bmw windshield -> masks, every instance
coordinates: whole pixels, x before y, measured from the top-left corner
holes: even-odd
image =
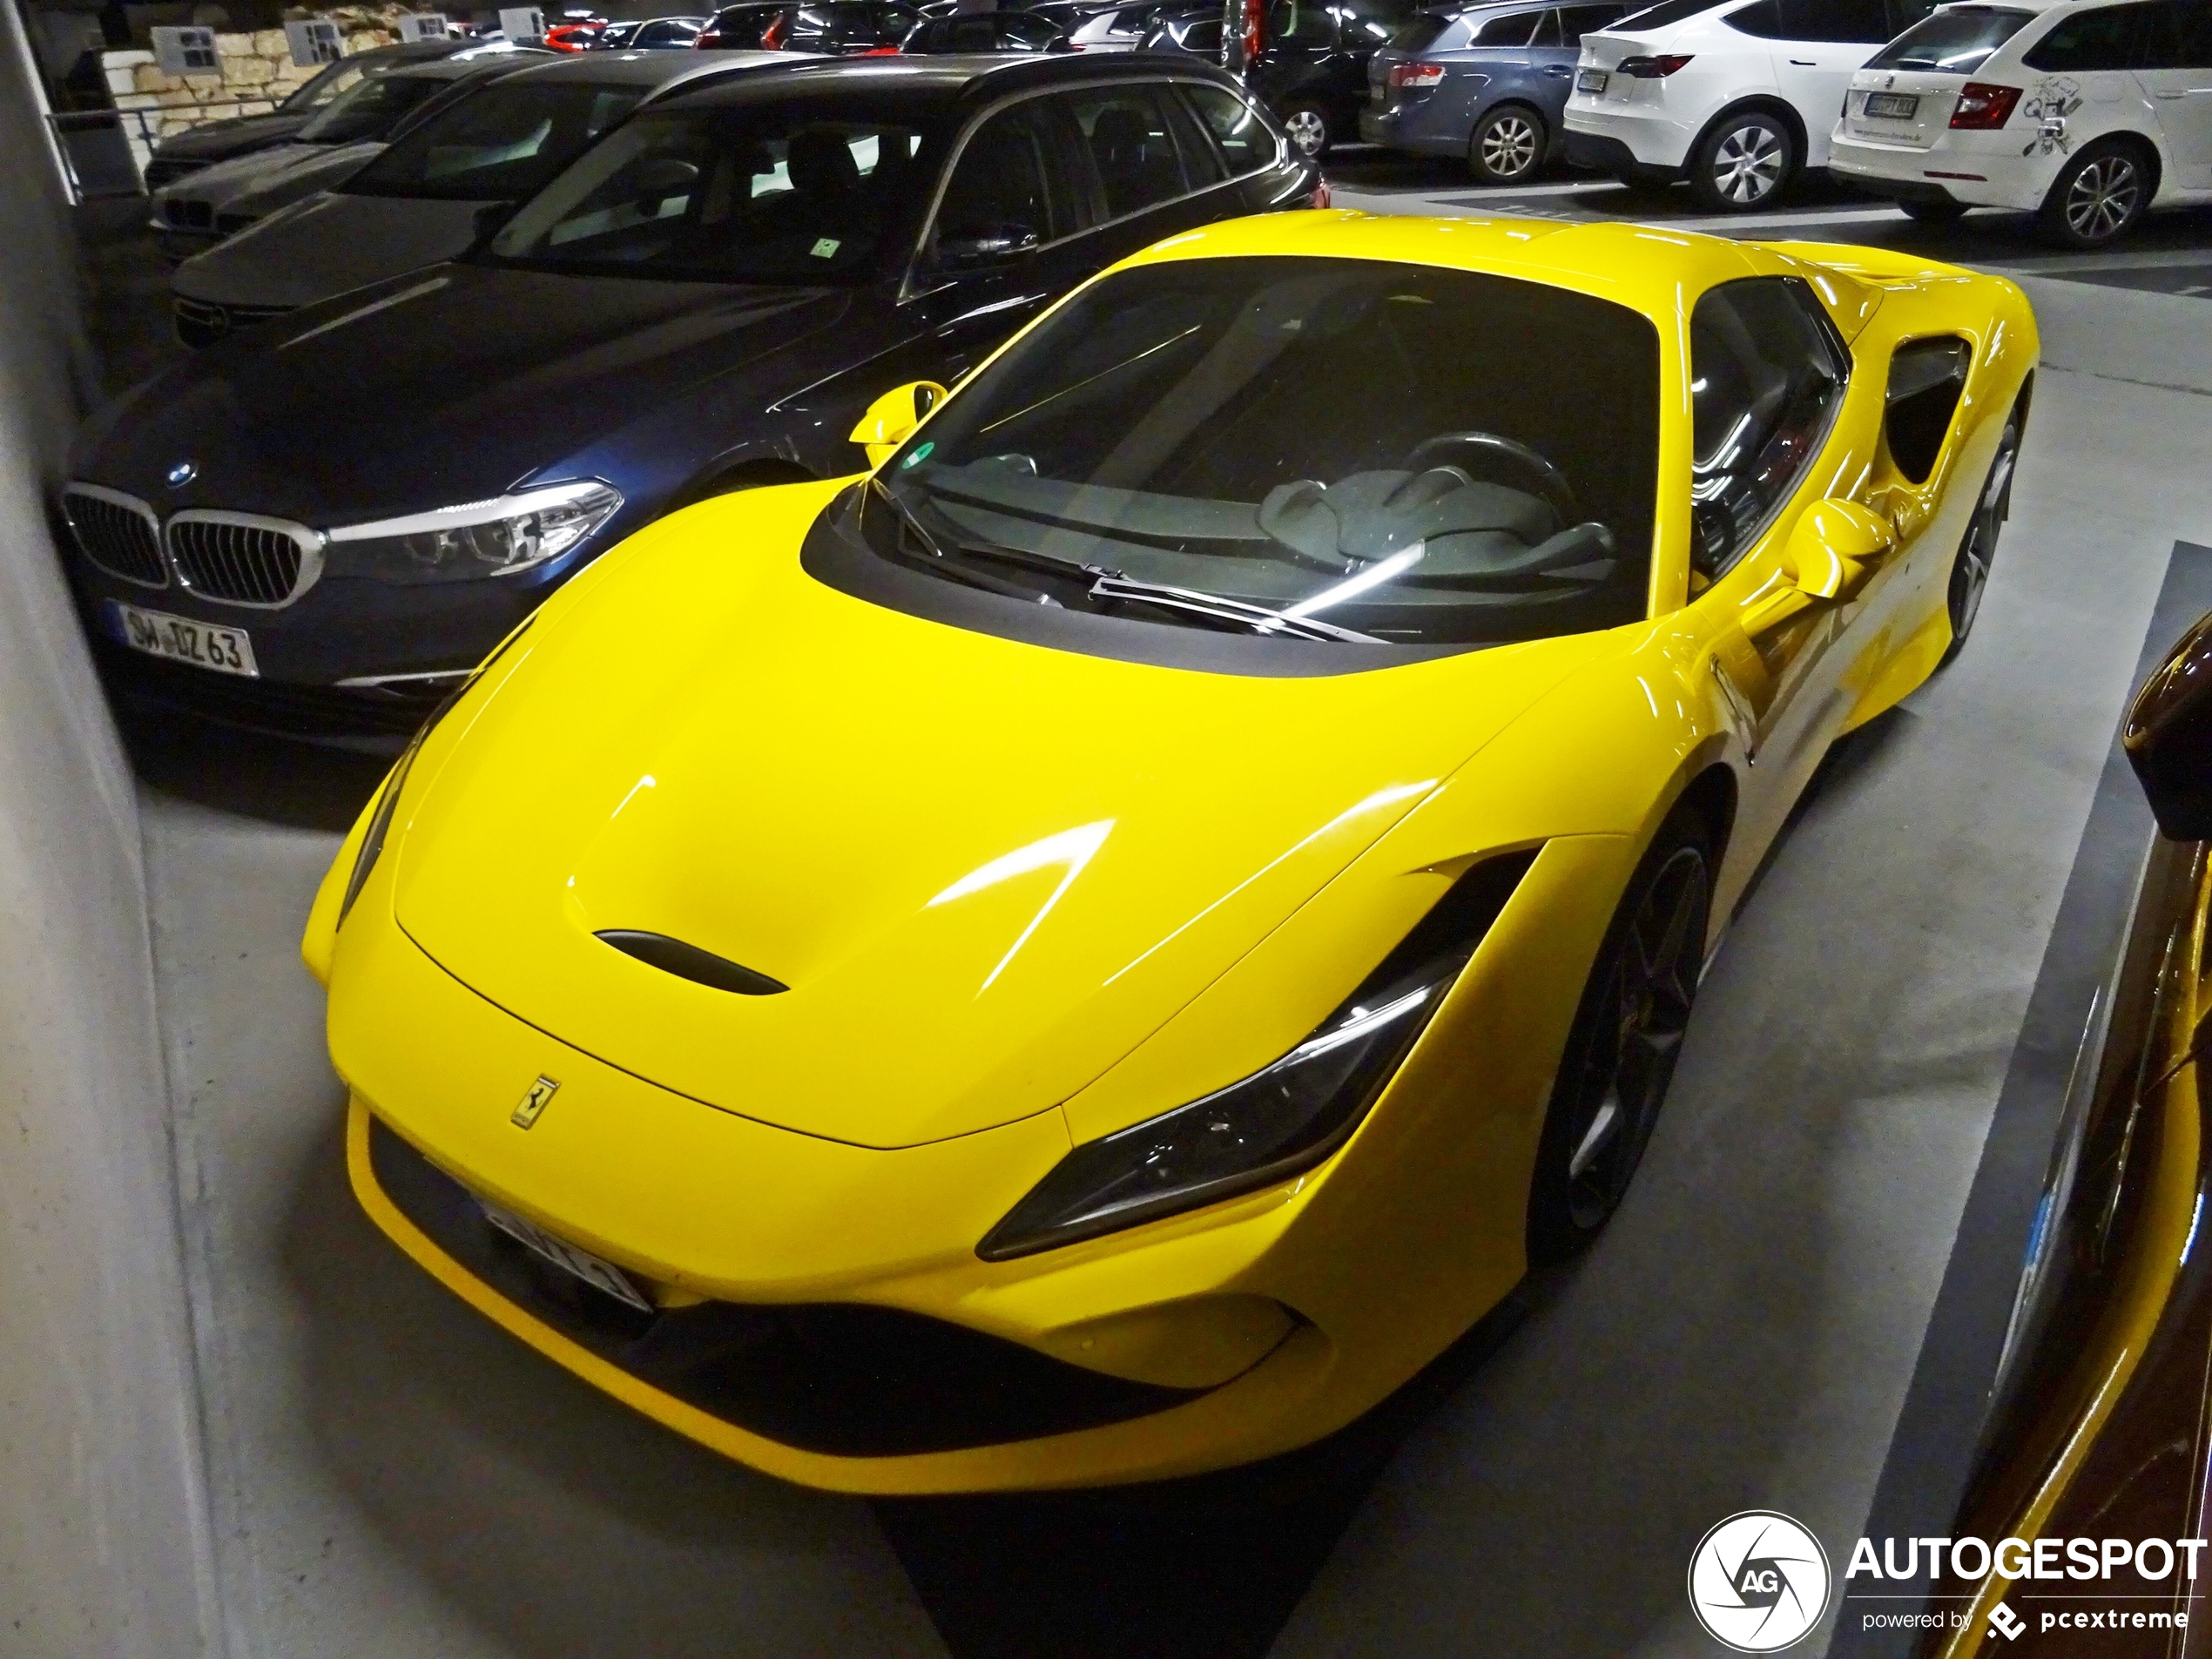
[[[863,111],[779,106],[644,112],[592,147],[521,210],[489,246],[491,261],[577,273],[690,280],[781,283],[851,282],[873,279],[896,251],[894,231],[920,182],[914,175],[923,134],[914,127],[868,119]]]
[[[985,371],[881,469],[860,509],[862,536],[881,558],[1042,605],[1300,640],[1446,647],[1529,640],[1635,623],[1646,616],[1660,403],[1658,337],[1647,317],[1611,302],[1539,283],[1415,265],[1338,259],[1249,258],[1170,261],[1116,273],[1078,295]]]
[[[617,123],[640,102],[644,89],[523,79],[491,86],[404,136],[341,187],[344,193],[473,200],[518,199],[536,192],[592,138]]]

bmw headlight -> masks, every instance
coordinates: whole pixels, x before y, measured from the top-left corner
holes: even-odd
[[[1014,1258],[1092,1238],[1281,1181],[1324,1160],[1349,1137],[1413,1044],[1534,859],[1533,852],[1489,860],[1468,872],[1400,945],[1312,1035],[1276,1062],[1224,1089],[1071,1150],[979,1244],[976,1253],[987,1261]]]
[[[420,583],[513,575],[569,551],[598,529],[624,503],[620,492],[596,479],[543,486],[502,496],[407,516],[331,529],[327,532],[332,570],[400,583]]]

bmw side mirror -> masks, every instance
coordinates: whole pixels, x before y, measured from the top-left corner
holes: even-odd
[[[2122,735],[2123,748],[2149,801],[2161,832],[2173,840],[2212,840],[2212,613],[2206,614],[2189,630],[2138,692],[2128,711]]]
[[[992,262],[1030,252],[1041,245],[1036,231],[1026,225],[1008,224],[963,227],[956,233],[941,235],[938,239],[937,256],[939,265],[949,267],[968,266]]]
[[[925,416],[948,395],[945,387],[934,381],[919,381],[896,388],[876,399],[851,433],[848,440],[865,448],[871,468],[879,465],[911,435]]]

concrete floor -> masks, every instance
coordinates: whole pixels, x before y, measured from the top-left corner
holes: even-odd
[[[2203,436],[2212,372],[2212,312],[2167,273],[2212,261],[2212,232],[2201,219],[2162,225],[2137,253],[2169,256],[2125,287],[2040,276],[2007,226],[1925,230],[1843,201],[1815,199],[1788,235],[1904,241],[2020,273],[2043,317],[2047,361],[1999,566],[1973,647],[1939,679],[1841,751],[1743,910],[1709,981],[1669,1107],[1629,1204],[1586,1261],[1533,1289],[1528,1318],[1403,1439],[1272,1647],[1281,1656],[1704,1654],[1680,1589],[1688,1551],[1711,1521],[1753,1503],[1786,1509],[1833,1541],[1862,1525],[2002,1076],[2173,541],[2212,542],[2212,488]],[[750,1475],[648,1426],[523,1350],[404,1263],[358,1215],[341,1180],[336,1086],[321,1051],[320,995],[295,957],[307,897],[377,768],[239,740],[139,736],[138,757],[225,1615],[233,1659],[945,1653],[1068,1653],[988,1633],[917,1594],[912,1521]],[[1340,203],[1467,212],[1471,192],[1447,175],[1352,158]],[[1522,199],[1575,217],[1617,210],[1611,186],[1568,186]],[[1101,1578],[1076,1530],[1048,1576]],[[992,1536],[990,1512],[940,1511],[946,1527]],[[1241,1642],[1195,1652],[1264,1651],[1281,1609]],[[1098,1582],[1098,1618],[1146,1584]]]

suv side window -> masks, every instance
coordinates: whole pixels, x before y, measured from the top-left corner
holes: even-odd
[[[2160,0],[2150,10],[2142,67],[2152,70],[2198,70],[2212,68],[2212,6],[2202,0]]]
[[[1188,193],[1191,189],[1216,181],[1211,176],[1192,179],[1186,172],[1171,126],[1163,85],[1123,85],[1096,88],[1062,94],[1054,100],[1071,112],[1103,191],[1106,219],[1119,219]]]
[[[1538,11],[1504,14],[1484,21],[1476,31],[1469,44],[1475,46],[1504,47],[1526,47],[1531,43],[1536,26],[1547,14]]]
[[[2081,11],[2065,17],[2023,55],[2022,62],[2030,68],[2043,71],[2082,72],[2130,70],[2138,64],[2147,15],[2155,8],[2148,3],[2134,3]]]
[[[1236,94],[1218,86],[1185,84],[1180,89],[1220,148],[1230,177],[1239,177],[1272,164],[1279,153],[1277,139],[1263,118]]]
[[[1820,449],[1844,397],[1849,361],[1817,298],[1796,278],[1751,278],[1717,286],[1700,298],[1690,320],[1693,418],[1693,564],[1708,577],[1718,574],[1748,548],[1797,487]]]
[[[1005,240],[1017,245],[1026,233],[1041,244],[1054,241],[1080,228],[1080,219],[1063,174],[1054,163],[1057,130],[1040,98],[1017,103],[992,117],[970,136],[959,157],[937,212],[932,250],[941,253],[946,243]]]

